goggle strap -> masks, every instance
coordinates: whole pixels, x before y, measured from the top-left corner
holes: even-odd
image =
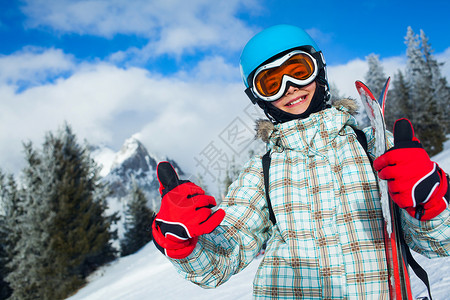
[[[326,63],[323,56],[321,51],[317,52],[316,52],[312,54],[311,54],[316,61],[317,62],[317,66],[319,70],[325,67],[326,65]]]
[[[245,89],[245,93],[254,105],[255,104],[256,104],[258,100],[258,99],[254,94],[251,87],[249,87]]]

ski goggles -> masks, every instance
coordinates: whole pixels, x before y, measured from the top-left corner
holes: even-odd
[[[258,98],[267,101],[274,101],[282,97],[286,90],[288,82],[301,86],[305,86],[314,81],[318,73],[318,61],[310,54],[300,50],[295,50],[274,61],[260,67],[256,70],[252,80],[253,85],[251,89]]]

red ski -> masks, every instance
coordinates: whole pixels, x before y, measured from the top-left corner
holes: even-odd
[[[396,205],[389,197],[387,182],[378,178],[379,189],[384,219],[385,219],[385,246],[389,277],[390,299],[413,299],[406,260],[402,251],[402,245],[400,240],[401,230],[400,217]],[[358,80],[355,84],[369,118],[375,139],[375,149],[373,154],[377,157],[383,154],[387,150],[385,130],[384,111],[386,97],[390,79],[389,77],[382,91],[378,102],[366,85]]]

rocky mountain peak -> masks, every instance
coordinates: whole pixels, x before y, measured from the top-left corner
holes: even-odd
[[[134,136],[126,139],[120,150],[116,152],[109,148],[104,146],[91,146],[91,150],[94,158],[102,168],[100,173],[105,183],[108,184],[112,192],[109,198],[109,206],[112,207],[122,206],[124,200],[123,198],[128,196],[135,182],[146,196],[148,201],[148,206],[154,210],[159,208],[160,203],[159,184],[156,172],[157,165],[161,160],[154,155],[148,152],[146,148],[139,139]],[[186,175],[175,161],[165,158],[164,160],[171,162],[182,179]]]
[[[124,175],[132,171],[139,173],[144,173],[153,171],[156,171],[157,161],[153,156],[149,155],[148,151],[143,145],[137,138],[131,137],[125,141],[121,149],[117,154],[111,167],[110,173],[114,173],[118,175]]]
[[[116,153],[112,164],[108,174],[103,178],[110,186],[113,193],[112,197],[120,198],[126,196],[131,189],[133,182],[134,182],[140,187],[150,200],[153,200],[158,197],[158,190],[159,184],[156,175],[156,168],[158,160],[154,156],[150,155],[144,145],[135,137],[131,137],[125,141],[120,151]]]

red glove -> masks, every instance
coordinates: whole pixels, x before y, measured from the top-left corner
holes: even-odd
[[[434,161],[432,162],[420,142],[414,135],[414,130],[409,120],[405,119],[398,119],[394,125],[394,147],[390,149],[384,154],[375,160],[373,165],[380,178],[388,181],[388,185],[389,193],[393,201],[400,207],[405,209],[412,216],[420,220],[429,220],[440,214],[448,205],[449,198],[448,179],[445,174]]]
[[[220,209],[213,213],[211,209],[216,205],[215,199],[211,196],[205,195],[203,189],[189,181],[181,181],[170,163],[166,162],[160,162],[157,168],[157,174],[160,185],[160,191],[162,198],[161,207],[152,225],[153,233],[153,239],[156,246],[162,253],[172,258],[178,259],[187,257],[194,249],[200,235],[212,232],[221,222],[225,215],[225,211]]]

